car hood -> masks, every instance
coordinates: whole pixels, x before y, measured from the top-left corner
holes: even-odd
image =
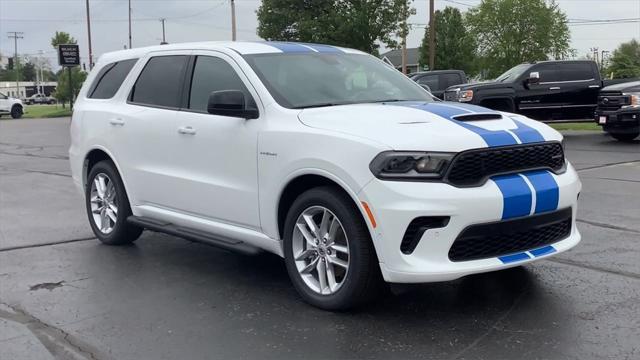
[[[483,89],[502,88],[506,87],[509,83],[491,81],[487,82],[471,83],[466,84],[454,85],[447,88],[447,92],[455,89],[468,90],[473,90],[481,88]]]
[[[306,109],[300,112],[298,116],[301,122],[310,127],[338,132],[363,138],[383,144],[393,149],[398,150],[459,151],[468,149],[492,146],[513,145],[520,143],[550,140],[561,140],[561,135],[546,125],[515,114],[503,113],[473,105],[443,102],[426,103],[422,102],[395,102],[393,103],[358,104]]]

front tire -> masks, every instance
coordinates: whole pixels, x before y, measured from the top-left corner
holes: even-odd
[[[371,300],[380,289],[382,283],[378,259],[367,227],[359,210],[348,196],[335,187],[319,187],[307,191],[298,197],[291,206],[285,222],[284,245],[285,261],[288,273],[296,290],[305,301],[320,308],[328,310],[344,310]]]
[[[97,238],[103,243],[109,245],[120,245],[132,243],[139,237],[143,229],[128,223],[127,218],[132,215],[127,195],[121,178],[114,165],[111,161],[100,161],[90,169],[85,188],[85,195],[86,209],[91,227]]]
[[[636,132],[634,133],[617,133],[615,134],[611,133],[610,135],[615,139],[624,142],[629,142],[633,140],[639,136],[640,132]]]
[[[21,118],[23,114],[23,110],[21,106],[17,105],[14,105],[11,110],[11,116],[13,119],[17,119]]]

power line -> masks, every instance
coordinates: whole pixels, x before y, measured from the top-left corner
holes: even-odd
[[[15,61],[14,59],[15,64],[14,65],[16,69],[16,92],[17,98],[20,98],[19,88],[20,70],[20,66],[18,58],[18,49],[17,45],[18,43],[18,39],[24,39],[23,32],[17,32],[13,31],[15,32],[8,32],[8,37],[14,39],[14,55]]]

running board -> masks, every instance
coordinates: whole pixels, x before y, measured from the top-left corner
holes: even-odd
[[[131,224],[151,230],[171,235],[185,239],[218,247],[227,250],[248,255],[255,255],[263,251],[259,248],[246,244],[241,241],[228,238],[217,237],[205,232],[199,230],[182,227],[166,222],[144,217],[130,216],[126,219]]]

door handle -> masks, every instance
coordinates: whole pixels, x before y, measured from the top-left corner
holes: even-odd
[[[598,85],[590,85],[589,88],[600,88],[600,86]]]
[[[188,135],[194,135],[196,134],[196,130],[190,126],[184,126],[186,127],[182,127],[178,128],[178,132],[179,134]]]
[[[549,90],[560,90],[560,87],[550,87]]]
[[[119,118],[109,119],[109,123],[114,126],[123,126],[125,124],[124,120],[123,120]]]

